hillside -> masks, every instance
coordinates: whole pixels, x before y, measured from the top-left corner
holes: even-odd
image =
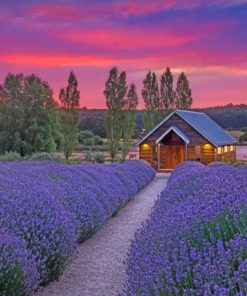
[[[247,105],[243,104],[239,105],[230,104],[225,106],[219,106],[207,108],[199,109],[191,109],[194,111],[203,112],[210,116],[214,120],[221,126],[226,129],[230,129],[239,130],[244,127],[247,127]],[[106,110],[102,109],[81,109],[81,116],[80,129],[85,130],[90,130],[101,137],[105,137],[106,135],[104,127],[104,117]],[[143,127],[142,114],[143,110],[137,110],[136,120],[137,124],[135,136],[139,136]]]

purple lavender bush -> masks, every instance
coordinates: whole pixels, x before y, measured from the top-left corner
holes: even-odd
[[[43,285],[58,277],[63,271],[66,264],[73,254],[78,242],[82,242],[94,233],[114,214],[127,203],[129,199],[150,181],[151,181],[155,174],[154,170],[148,165],[137,161],[120,164],[105,165],[101,164],[93,165],[65,165],[50,161],[33,161],[25,162],[0,163],[0,229],[6,229],[8,236],[14,237],[9,242],[20,246],[15,248],[16,252],[10,250],[10,256],[15,259],[16,266],[10,263],[14,271],[10,274],[4,265],[0,265],[0,292],[7,295],[27,295],[36,289],[39,285]],[[2,252],[2,262],[8,262],[8,253]],[[6,287],[1,285],[8,277],[10,286]],[[18,278],[17,285],[11,285]]]
[[[247,175],[247,171],[227,166],[206,167],[198,163],[188,162],[177,167],[173,172],[166,188],[162,193],[155,206],[149,218],[136,234],[130,249],[127,262],[127,278],[122,295],[239,295],[247,295],[247,289]]]
[[[1,295],[5,296],[10,295],[27,295],[31,292],[37,288],[38,274],[34,260],[30,252],[26,250],[24,242],[19,239],[15,236],[7,232],[6,229],[0,228],[0,287]]]

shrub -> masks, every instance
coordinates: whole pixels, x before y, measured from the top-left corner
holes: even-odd
[[[104,155],[105,154],[100,153],[96,153],[95,158],[94,156],[94,161],[97,163],[104,163],[105,158]]]
[[[50,161],[25,161],[0,164],[0,229],[4,229],[20,243],[21,251],[17,248],[18,254],[14,252],[16,266],[13,273],[8,273],[6,268],[1,274],[1,251],[0,255],[0,286],[8,276],[10,284],[17,278],[18,290],[23,291],[32,291],[39,285],[45,284],[56,278],[62,273],[67,262],[73,253],[78,242],[82,242],[94,233],[113,215],[128,202],[131,197],[154,177],[155,173],[151,167],[138,161],[121,164],[106,165],[100,164],[66,165]],[[23,256],[23,267],[18,255],[25,251],[27,257]],[[15,285],[11,287],[4,286],[4,289],[15,289]],[[10,249],[10,256],[15,249]],[[16,295],[10,290],[10,295]],[[9,256],[4,254],[4,259]],[[29,274],[31,269],[33,275]],[[24,296],[26,292],[21,292]]]
[[[5,152],[4,154],[0,155],[0,162],[6,162],[17,161],[21,161],[22,159],[21,155],[19,153],[10,151],[11,152]]]
[[[0,287],[1,295],[27,295],[33,291],[38,287],[38,283],[39,277],[34,260],[30,252],[27,251],[24,243],[15,236],[9,233],[4,229],[0,227]]]
[[[102,138],[97,135],[95,136],[94,137],[94,141],[95,145],[103,145],[103,141]]]
[[[167,187],[160,196],[149,218],[135,235],[135,239],[132,243],[127,262],[127,273],[128,277],[121,295],[246,295],[247,248],[247,170],[228,166],[206,167],[200,164],[189,162],[179,166],[173,171]]]
[[[80,131],[78,138],[78,142],[81,144],[87,145],[85,144],[85,140],[86,141],[90,139],[92,142],[94,138],[94,134],[90,131],[86,130],[84,131]]]

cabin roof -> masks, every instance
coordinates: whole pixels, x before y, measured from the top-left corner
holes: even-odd
[[[238,141],[222,128],[214,121],[210,117],[204,113],[191,111],[179,110],[175,110],[150,131],[144,138],[139,141],[139,145],[146,139],[154,132],[164,123],[175,114],[176,114],[185,121],[196,130],[205,138],[215,146],[219,146],[229,144],[236,144]]]
[[[156,141],[156,145],[157,144],[168,134],[169,134],[169,132],[173,131],[188,144],[190,141],[189,137],[177,127],[176,126],[172,126],[166,130]]]

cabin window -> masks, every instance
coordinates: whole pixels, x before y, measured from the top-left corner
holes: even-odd
[[[152,146],[152,161],[157,161],[157,146]]]
[[[224,146],[224,153],[227,153],[228,151],[228,146]]]
[[[234,146],[232,145],[231,144],[230,149],[231,152],[234,151]]]
[[[220,147],[217,148],[217,153],[220,154],[222,153],[222,148]]]

